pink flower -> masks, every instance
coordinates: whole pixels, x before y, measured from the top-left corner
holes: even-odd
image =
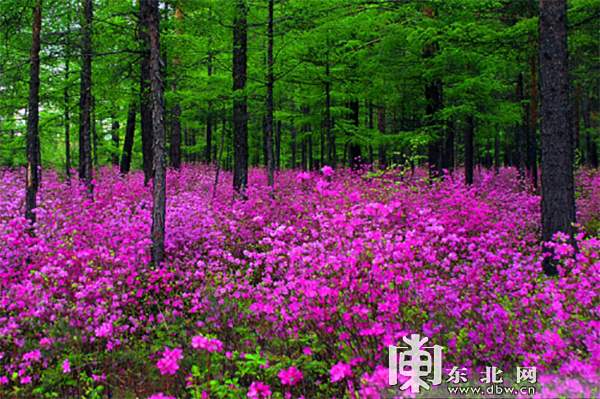
[[[200,349],[206,349],[208,345],[209,341],[209,339],[203,336],[199,335],[192,337],[191,345],[193,348]]]
[[[20,383],[23,385],[28,384],[32,382],[32,380],[31,376],[24,376],[23,378],[22,376]]]
[[[8,384],[9,382],[9,381],[8,377],[4,376],[0,377],[0,384]]]
[[[331,370],[330,371],[331,377],[331,381],[334,382],[340,381],[346,377],[352,376],[352,373],[351,366],[347,364],[341,363],[343,362],[338,362],[336,365],[332,366]]]
[[[329,176],[333,174],[333,170],[330,166],[326,165],[321,170],[321,171],[325,176]]]
[[[176,398],[171,396],[167,396],[162,393],[158,393],[158,394],[153,395],[147,398],[150,399],[176,399]]]
[[[282,370],[278,373],[278,377],[280,378],[283,385],[290,384],[288,385],[292,386],[296,385],[303,377],[303,375],[294,365],[287,370]]]
[[[65,359],[63,362],[62,367],[63,369],[63,373],[70,373],[71,371],[70,364],[68,359]]]
[[[262,382],[253,382],[250,387],[247,396],[251,398],[258,398],[262,397],[265,398],[269,397],[272,393],[270,389],[270,386],[265,384]]]
[[[169,374],[174,375],[179,368],[177,361],[183,359],[182,350],[176,348],[172,350],[165,346],[165,351],[162,358],[158,361],[156,365],[159,369],[163,375],[168,373]]]
[[[306,172],[302,172],[297,175],[297,180],[298,182],[302,182],[306,180],[310,179],[310,174]]]
[[[193,348],[200,349],[205,349],[209,352],[221,352],[223,348],[223,343],[219,340],[215,338],[207,338],[201,335],[199,335],[192,338],[191,344]]]
[[[312,349],[309,347],[305,347],[303,350],[304,355],[308,356],[312,356]]]

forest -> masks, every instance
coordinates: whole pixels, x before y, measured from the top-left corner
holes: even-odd
[[[399,397],[484,398],[487,387],[521,398],[588,398],[600,395],[600,115],[600,1],[587,0],[0,0],[0,398],[394,398]],[[403,368],[409,355],[395,353],[417,336],[429,339],[412,348],[436,359],[426,370]]]

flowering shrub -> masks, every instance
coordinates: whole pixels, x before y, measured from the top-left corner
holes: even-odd
[[[102,395],[124,396],[225,397],[379,397],[386,388],[388,345],[398,345],[403,337],[418,333],[444,348],[444,367],[466,367],[477,372],[490,365],[508,370],[520,366],[537,366],[545,397],[575,391],[588,398],[600,372],[600,241],[595,225],[600,209],[600,180],[597,173],[585,172],[578,175],[579,221],[582,227],[576,257],[560,235],[551,245],[560,263],[560,279],[547,279],[541,275],[539,198],[526,190],[513,169],[477,173],[473,187],[467,190],[459,173],[431,184],[418,178],[426,174],[418,170],[412,178],[390,174],[352,174],[328,169],[318,173],[280,172],[273,195],[267,186],[263,171],[251,170],[247,201],[237,198],[230,188],[230,175],[225,174],[213,197],[214,172],[205,166],[187,166],[167,176],[166,264],[150,265],[151,187],[144,186],[141,172],[122,177],[115,170],[103,169],[96,175],[95,200],[86,199],[84,187],[74,180],[69,186],[52,170],[43,171],[35,237],[29,236],[23,214],[24,172],[0,171],[0,391],[23,397],[88,395],[104,388]]]

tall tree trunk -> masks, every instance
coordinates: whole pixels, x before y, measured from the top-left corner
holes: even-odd
[[[442,105],[441,82],[439,79],[434,79],[433,81],[427,82],[425,88],[426,110],[427,122],[429,126],[435,126],[439,123],[433,118],[440,109],[441,111]],[[442,171],[441,147],[442,141],[437,132],[432,132],[433,136],[428,145],[428,152],[429,174],[431,179]],[[425,46],[422,58],[434,58],[439,46],[437,42]],[[434,10],[430,7],[424,7],[423,11],[428,18],[434,18]]]
[[[80,153],[83,152],[80,156],[80,169],[79,178],[84,180],[87,188],[87,192],[90,197],[93,193],[92,178],[92,147],[91,128],[92,122],[91,117],[92,95],[92,58],[91,35],[91,29],[93,13],[93,0],[84,0],[84,20],[82,24],[82,54],[83,66],[81,72],[80,99],[80,127],[79,131],[81,144]]]
[[[350,166],[352,170],[356,170],[360,169],[362,163],[361,156],[361,149],[360,145],[355,143],[356,142],[351,142],[349,145]],[[359,126],[359,102],[357,99],[351,101],[349,105],[352,112],[351,116],[352,120],[352,123],[358,130]]]
[[[36,221],[36,216],[34,210],[37,206],[36,200],[39,183],[38,172],[39,162],[38,153],[39,142],[38,135],[39,113],[40,60],[39,56],[40,50],[40,39],[42,24],[42,0],[37,0],[33,9],[33,16],[32,39],[30,51],[30,69],[29,92],[29,102],[27,126],[27,164],[26,187],[25,216],[31,223],[31,232],[33,232],[33,225]]]
[[[527,138],[525,137],[526,129],[524,121],[520,120],[516,125],[516,162],[518,170],[520,175],[524,175],[523,174],[526,168],[525,162],[525,158],[526,152],[523,148],[525,147],[527,142]],[[524,99],[523,73],[520,73],[518,77],[517,84],[517,100],[520,106]]]
[[[211,158],[212,150],[211,152],[212,142],[212,101],[208,101],[208,110],[206,130],[206,139],[205,158],[206,162],[210,164],[211,162]],[[208,68],[207,72],[209,77],[212,76],[212,54],[209,54],[208,59]]]
[[[296,160],[297,154],[297,144],[296,140],[297,140],[295,127],[293,118],[290,123],[290,127],[291,141],[290,143],[291,147],[291,169],[294,170],[297,168]]]
[[[153,133],[151,103],[150,82],[149,68],[150,60],[149,42],[147,25],[148,5],[148,0],[140,1],[139,36],[142,46],[144,52],[141,58],[140,69],[140,107],[141,123],[142,145],[144,179],[146,185],[153,178],[154,172],[152,146],[153,148]]]
[[[494,166],[496,173],[498,173],[500,168],[500,142],[501,138],[500,135],[500,131],[498,127],[497,126],[495,130],[494,145]]]
[[[576,221],[575,198],[573,167],[574,158],[573,145],[573,137],[569,127],[568,117],[569,107],[568,52],[567,37],[567,0],[544,1],[540,0],[539,37],[540,92],[541,108],[542,178],[542,197],[541,201],[542,221],[542,241],[550,241],[555,233],[562,232],[569,236],[569,242],[575,247],[575,230],[574,225]],[[558,275],[557,263],[551,255],[544,259],[543,269],[547,276]],[[543,252],[550,252],[546,247]]]
[[[581,86],[578,81],[575,92],[575,99],[572,104],[573,112],[573,121],[572,119],[574,139],[573,146],[576,153],[580,148],[580,108]],[[582,164],[587,156],[581,158]]]
[[[309,171],[313,171],[314,169],[314,159],[313,152],[312,139],[312,135],[309,135],[308,138],[308,144],[307,142],[308,148],[308,167]]]
[[[114,144],[114,148],[115,152],[113,153],[112,160],[112,164],[116,166],[119,166],[119,158],[118,153],[120,141],[119,137],[119,133],[120,125],[118,121],[114,120],[111,128],[112,132],[112,140]]]
[[[275,159],[275,168],[279,171],[281,167],[281,149],[282,127],[282,122],[280,119],[277,123],[277,128],[275,134],[275,151],[274,155]]]
[[[234,138],[234,161],[233,184],[234,189],[245,198],[245,193],[248,182],[248,136],[247,113],[247,97],[243,92],[246,86],[247,72],[247,11],[246,0],[238,0],[236,6],[236,14],[234,18],[233,41],[233,90],[235,94],[233,106]]]
[[[447,121],[445,128],[445,140],[443,162],[443,166],[447,171],[452,171],[454,167],[454,150],[455,132],[453,124],[451,121]]]
[[[136,116],[136,104],[133,100],[129,105],[125,137],[121,161],[120,172],[123,174],[129,173],[130,169],[132,152],[134,139]]]
[[[95,106],[95,96],[92,96],[91,111],[91,124],[93,143],[93,163],[95,168],[97,169],[99,164],[98,161],[98,141],[96,121]]]
[[[152,242],[152,262],[157,266],[165,261],[165,224],[166,202],[166,146],[165,123],[165,110],[163,94],[163,81],[161,76],[160,31],[160,23],[159,0],[140,0],[147,3],[148,9],[147,19],[148,35],[150,47],[150,58],[149,71],[152,106],[153,147],[154,163],[152,226],[151,230]]]
[[[377,109],[378,113],[378,130],[382,137],[386,135],[386,109],[383,105],[379,105]],[[378,146],[379,161],[379,165],[380,169],[386,168],[387,164],[387,146],[384,142]]]
[[[585,91],[583,102],[583,127],[585,131],[585,164],[590,168],[594,163],[592,160],[593,147],[592,136],[592,106],[590,98],[590,93],[589,89]]]
[[[274,186],[274,172],[275,168],[274,149],[274,81],[274,59],[273,55],[274,39],[274,34],[273,30],[274,26],[274,0],[269,0],[268,5],[268,35],[267,58],[267,90],[265,130],[266,134],[267,154],[267,179],[269,188]]]
[[[65,64],[66,80],[67,84],[65,87],[64,95],[65,105],[65,157],[66,155],[65,169],[67,180],[70,180],[71,166],[70,141],[70,101],[68,85],[69,75],[69,55],[67,51],[67,56],[65,60]]]
[[[331,114],[331,91],[330,72],[329,57],[329,53],[327,53],[326,68],[326,80],[325,84],[326,96],[325,124],[325,130],[327,141],[327,165],[333,167],[333,155],[334,139],[332,131]],[[323,164],[323,158],[321,163]]]
[[[473,184],[474,160],[474,120],[473,116],[466,116],[466,127],[464,139],[465,149],[465,177],[466,185],[469,186]]]

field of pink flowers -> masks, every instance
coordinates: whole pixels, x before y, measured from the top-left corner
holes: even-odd
[[[95,200],[86,199],[83,186],[66,184],[54,171],[44,170],[39,199],[37,236],[29,237],[23,216],[25,183],[23,171],[0,170],[0,398],[25,397],[145,398],[149,397],[206,398],[236,397],[273,398],[388,397],[388,345],[400,345],[403,337],[418,333],[444,348],[444,368],[465,367],[475,374],[491,365],[507,371],[519,366],[537,366],[539,387],[536,397],[598,395],[600,376],[600,174],[587,172],[578,173],[579,253],[573,258],[569,245],[554,243],[562,277],[549,280],[541,274],[539,197],[530,192],[512,169],[476,173],[474,187],[466,189],[460,173],[431,184],[416,176],[334,173],[326,178],[322,173],[280,172],[274,193],[270,195],[263,170],[251,170],[247,202],[236,198],[230,188],[231,176],[225,173],[213,196],[214,172],[206,166],[186,166],[179,172],[169,171],[167,193],[167,265],[150,267],[151,191],[140,172],[123,178],[115,170],[103,169],[95,177]]]

